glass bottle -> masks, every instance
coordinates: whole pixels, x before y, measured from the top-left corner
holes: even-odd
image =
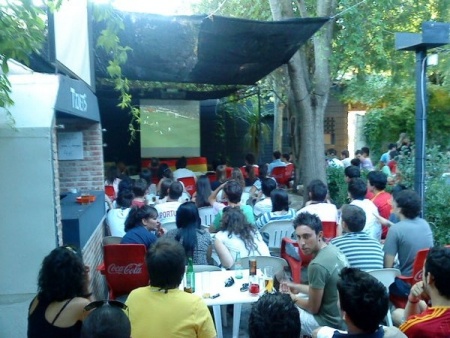
[[[257,266],[256,257],[249,257],[249,275],[252,276],[256,276],[257,272]]]
[[[186,272],[186,285],[184,289],[184,291],[191,293],[194,293],[195,291],[195,274],[193,266],[193,261],[192,257],[189,257],[188,260],[188,264]]]

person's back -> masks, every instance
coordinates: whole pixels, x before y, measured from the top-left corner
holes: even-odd
[[[155,207],[158,212],[159,220],[163,225],[168,223],[175,222],[176,212],[181,204],[179,200],[183,192],[183,185],[179,182],[173,182],[169,188],[168,197],[166,202],[157,204]]]
[[[392,267],[394,264],[394,257],[398,254],[399,267],[402,275],[411,276],[414,260],[418,251],[422,249],[433,247],[433,235],[429,224],[423,219],[419,217],[420,211],[420,200],[417,194],[411,190],[404,190],[394,194],[393,202],[394,212],[399,216],[400,220],[389,229],[383,249],[385,253],[385,267]]]
[[[309,200],[304,207],[300,209],[297,213],[298,214],[307,212],[318,216],[322,222],[338,222],[338,211],[335,205],[327,202],[327,196],[328,190],[326,184],[319,180],[313,180],[308,184],[307,189],[309,197]]]
[[[342,226],[344,234],[331,240],[331,244],[337,247],[346,257],[349,263],[350,267],[358,268],[366,271],[383,268],[383,252],[380,243],[371,237],[366,233],[362,231],[365,224],[365,212],[360,208],[353,205],[344,205],[342,208]]]
[[[129,316],[132,328],[131,337],[136,338],[161,337],[181,337],[192,338],[196,337],[213,338],[216,334],[211,315],[204,301],[197,295],[185,292],[179,289],[184,274],[186,257],[182,245],[174,240],[162,238],[147,253],[146,262],[149,273],[150,281],[150,287],[143,287],[133,290],[128,297],[126,303],[129,308]]]
[[[187,164],[187,159],[184,157],[182,157],[177,160],[176,165],[176,169],[173,173],[173,176],[175,180],[182,178],[189,177],[193,177],[196,181],[196,176],[194,172],[186,168]]]

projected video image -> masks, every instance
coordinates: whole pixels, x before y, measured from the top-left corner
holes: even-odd
[[[200,136],[199,105],[199,101],[176,101],[154,100],[141,100],[141,157],[158,157],[162,158],[186,156],[187,157],[195,157],[199,156],[200,150]]]

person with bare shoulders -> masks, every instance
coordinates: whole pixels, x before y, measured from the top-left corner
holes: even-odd
[[[44,337],[79,338],[82,325],[84,307],[90,302],[88,289],[89,281],[88,275],[89,269],[83,265],[81,256],[72,247],[59,247],[54,249],[51,253],[44,258],[38,279],[38,293],[29,306],[28,317],[28,325],[27,338],[40,338]]]

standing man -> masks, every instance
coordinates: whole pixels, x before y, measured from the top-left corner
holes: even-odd
[[[276,167],[285,167],[286,165],[286,163],[281,160],[281,152],[277,150],[273,152],[273,156],[274,160],[269,164],[268,171],[269,175],[271,174],[273,169]]]
[[[387,178],[386,174],[380,171],[370,171],[367,176],[367,189],[374,195],[370,199],[375,205],[377,208],[380,216],[386,219],[389,219],[391,213],[392,207],[392,198],[391,194],[385,191],[387,183]],[[388,231],[388,227],[382,224],[382,233],[381,238],[384,239],[386,238]]]
[[[383,249],[384,253],[384,264],[385,268],[390,268],[394,267],[394,258],[398,254],[399,268],[402,275],[408,276],[412,276],[413,263],[418,251],[422,249],[433,247],[433,237],[431,229],[428,223],[423,219],[419,217],[421,208],[420,199],[416,192],[409,190],[403,190],[393,194],[393,212],[396,214],[400,221],[392,226],[389,230]]]
[[[387,165],[390,160],[390,152],[393,151],[397,150],[397,146],[396,143],[390,143],[388,146],[388,150],[387,152],[382,154],[380,158],[380,168],[381,168],[386,165]]]
[[[300,248],[305,255],[311,255],[314,257],[308,267],[308,271],[309,285],[289,283],[290,288],[292,292],[291,297],[293,301],[298,308],[300,314],[301,328],[301,334],[310,336],[314,330],[321,326],[329,326],[335,328],[342,328],[342,318],[338,308],[337,302],[338,298],[336,290],[339,274],[342,268],[348,265],[347,259],[335,246],[327,245],[323,239],[322,224],[318,216],[306,212],[298,215],[294,222],[295,231],[298,243]],[[308,294],[307,298],[298,297],[298,293]]]
[[[408,319],[399,328],[410,338],[446,338],[450,337],[450,248],[446,247],[436,248],[431,248],[424,266],[423,277],[423,281],[417,283],[412,287],[405,310],[404,316]],[[420,308],[423,299],[427,300],[430,299],[432,306],[426,309],[422,312]]]

